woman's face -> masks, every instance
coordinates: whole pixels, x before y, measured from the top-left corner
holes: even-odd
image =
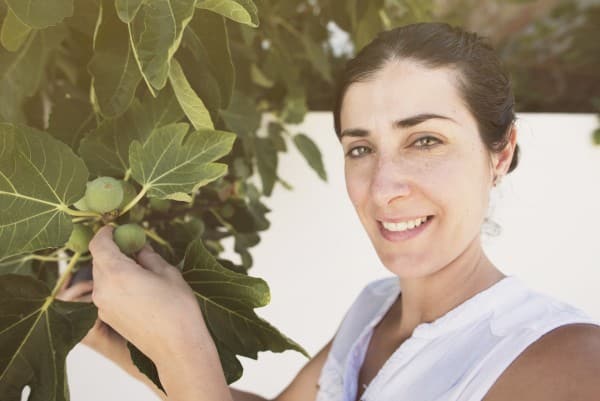
[[[346,91],[340,117],[343,150],[345,155],[345,177],[348,194],[383,264],[400,277],[422,277],[438,271],[462,254],[468,247],[479,246],[480,228],[486,214],[492,178],[489,156],[480,138],[476,122],[457,91],[455,72],[448,68],[430,69],[410,60],[388,64],[367,82],[353,83]],[[401,225],[384,227],[383,223],[396,223],[427,216],[435,216],[424,224],[404,232],[397,231]]]

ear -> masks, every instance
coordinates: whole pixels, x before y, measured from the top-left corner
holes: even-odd
[[[493,153],[491,157],[492,165],[492,171],[494,175],[500,176],[504,176],[506,175],[512,161],[517,142],[517,130],[515,124],[513,123],[510,128],[509,134],[509,140],[506,146],[501,152],[497,153]]]

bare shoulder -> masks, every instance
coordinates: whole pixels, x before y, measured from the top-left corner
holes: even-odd
[[[562,401],[590,401],[598,399],[600,392],[600,327],[592,324],[568,324],[557,328],[547,333],[528,347],[520,356],[513,361],[492,387],[484,399],[486,401],[529,400]]]

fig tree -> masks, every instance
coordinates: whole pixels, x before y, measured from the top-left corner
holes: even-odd
[[[167,212],[169,209],[171,204],[169,200],[163,199],[154,198],[150,198],[149,203],[151,209],[155,210],[162,213]]]
[[[85,201],[91,210],[100,213],[106,213],[114,210],[118,208],[123,200],[124,194],[123,187],[119,181],[111,177],[99,177],[88,183],[85,196]]]
[[[146,235],[143,228],[137,224],[133,223],[130,223],[121,225],[114,230],[113,235],[114,241],[122,252],[128,255],[132,255],[142,249],[146,241]]]
[[[75,252],[80,253],[86,253],[88,250],[88,245],[94,234],[91,228],[87,226],[80,224],[76,224],[73,226],[73,230],[66,244],[67,247]]]

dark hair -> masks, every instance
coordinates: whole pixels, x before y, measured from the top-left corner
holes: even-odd
[[[515,120],[514,105],[514,97],[509,77],[502,67],[500,61],[493,48],[486,39],[478,35],[444,23],[416,23],[381,32],[353,58],[347,62],[339,81],[334,108],[334,120],[335,132],[340,140],[340,117],[342,102],[347,89],[352,83],[366,81],[391,61],[406,59],[417,61],[430,68],[443,67],[455,68],[458,72],[458,88],[468,108],[476,120],[481,138],[488,151],[496,153],[504,149],[509,141],[510,129]],[[519,148],[517,144],[508,172],[514,170],[518,164]]]

